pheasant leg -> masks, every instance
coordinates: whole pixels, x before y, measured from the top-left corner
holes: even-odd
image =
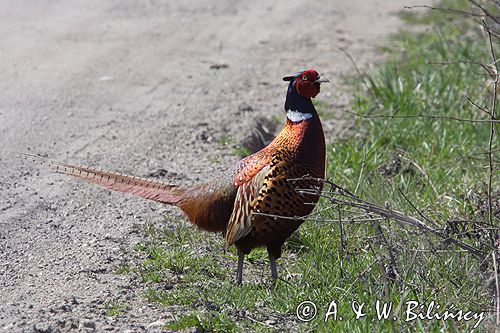
[[[273,281],[273,283],[275,283],[278,277],[276,262],[276,257],[273,255],[269,255],[270,265],[271,270],[271,274]]]
[[[244,253],[239,250],[238,251],[238,261],[236,278],[236,282],[239,286],[242,282],[243,265],[244,257]]]

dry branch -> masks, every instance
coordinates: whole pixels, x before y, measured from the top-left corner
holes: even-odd
[[[495,121],[496,117],[496,111],[498,87],[498,67],[497,60],[492,40],[492,34],[485,20],[482,20],[483,25],[488,34],[489,47],[493,63],[493,64],[486,68],[491,76],[493,82],[492,103],[491,108],[489,111],[490,119]],[[492,148],[493,142],[493,138],[495,134],[495,127],[493,123],[490,123],[488,146],[488,186],[487,190],[488,200],[488,215],[489,223],[492,224],[492,192],[493,170],[494,170]],[[494,70],[493,76],[489,71]]]
[[[464,122],[477,123],[483,123],[500,124],[500,120],[494,119],[471,119],[463,118],[452,116],[446,116],[426,114],[404,115],[384,115],[386,114],[367,115],[361,114],[347,110],[341,110],[344,112],[355,115],[355,116],[368,119],[377,118],[389,118],[393,119],[402,118],[427,118],[434,119],[451,120]]]
[[[427,218],[417,210],[429,223],[433,225],[432,227],[426,223],[414,217],[393,209],[387,204],[383,206],[364,200],[354,195],[346,189],[339,186],[329,180],[307,177],[296,179],[311,180],[322,182],[331,187],[330,191],[325,190],[321,193],[315,189],[295,189],[301,193],[312,195],[318,195],[329,200],[332,204],[357,208],[369,213],[376,214],[387,219],[392,219],[403,225],[409,225],[427,233],[431,233],[442,239],[443,241],[452,243],[469,252],[478,258],[484,258],[485,254],[481,250],[477,249],[462,241],[448,235],[441,229],[437,228],[437,224],[433,221]],[[284,217],[268,215],[275,218],[296,219],[303,219],[303,217]]]

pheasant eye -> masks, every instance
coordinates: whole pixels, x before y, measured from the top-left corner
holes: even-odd
[[[307,80],[307,76],[305,75],[303,75],[302,78],[303,81]]]

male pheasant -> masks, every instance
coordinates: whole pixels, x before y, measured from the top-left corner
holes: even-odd
[[[238,251],[237,283],[241,284],[244,256],[257,247],[266,247],[269,255],[272,277],[275,282],[277,278],[276,259],[281,256],[281,248],[285,241],[301,224],[303,220],[292,218],[307,216],[313,209],[319,196],[301,193],[296,188],[314,188],[321,191],[322,184],[312,178],[323,178],[325,174],[325,142],[321,122],[311,100],[319,93],[321,83],[330,81],[320,76],[315,70],[310,69],[282,78],[289,83],[285,105],[287,120],[282,130],[270,144],[261,150],[243,159],[224,173],[223,177],[192,187],[173,185],[158,181],[90,168],[56,162],[53,166],[56,172],[70,175],[118,191],[134,194],[145,198],[180,207],[194,225],[206,231],[225,233],[226,249],[234,244]]]

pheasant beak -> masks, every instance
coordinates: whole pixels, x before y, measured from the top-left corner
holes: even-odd
[[[331,82],[326,78],[321,76],[316,80],[315,79],[314,83],[327,83]]]

